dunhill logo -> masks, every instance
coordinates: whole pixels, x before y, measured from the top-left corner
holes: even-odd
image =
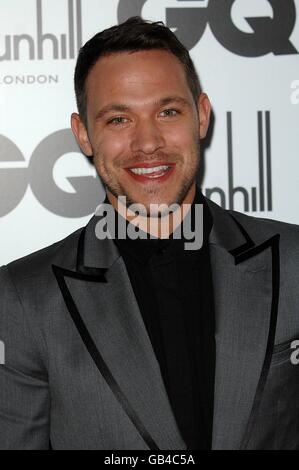
[[[233,148],[232,113],[227,111],[227,134],[228,178],[228,198],[223,189],[219,187],[206,188],[205,193],[209,199],[213,193],[219,194],[222,208],[227,208],[227,198],[228,200],[228,208],[234,211],[235,195],[240,193],[243,197],[244,205],[244,212],[250,211],[254,212],[259,211],[273,211],[272,194],[272,180],[271,157],[271,140],[270,111],[263,112],[258,110],[257,117],[258,153],[258,163],[259,183],[258,187],[247,188],[240,186],[234,186],[233,155]]]
[[[76,9],[75,6],[75,0],[68,0],[68,33],[58,36],[44,31],[43,19],[42,0],[36,0],[36,36],[35,38],[28,34],[11,35],[5,35],[4,40],[4,51],[0,56],[0,61],[20,60],[22,58],[28,58],[31,60],[43,60],[45,55],[44,48],[46,41],[52,45],[52,55],[53,59],[74,59],[78,51],[82,45],[82,17],[81,0],[76,0]]]

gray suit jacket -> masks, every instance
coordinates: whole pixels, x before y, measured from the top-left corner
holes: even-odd
[[[0,449],[48,449],[50,444],[55,449],[91,449],[120,450],[139,449],[184,450],[186,446],[179,431],[164,386],[159,367],[143,322],[124,264],[112,240],[97,240],[94,230],[97,220],[94,216],[85,229],[81,229],[56,244],[1,268],[0,273],[0,339],[5,343],[5,364],[0,366]],[[224,210],[207,200],[213,214],[214,224],[209,240],[214,284],[216,323],[216,359],[213,449],[299,449],[299,366],[291,363],[291,341],[299,338],[299,227],[270,220],[258,219],[235,212]]]

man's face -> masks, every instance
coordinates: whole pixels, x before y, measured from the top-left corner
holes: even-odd
[[[199,138],[205,136],[208,126],[210,107],[207,95],[201,95],[198,105],[195,103],[187,83],[183,66],[173,54],[162,50],[151,50],[132,53],[112,54],[99,59],[88,75],[86,83],[87,107],[87,131],[77,114],[72,115],[72,128],[83,151],[88,155],[93,155],[96,168],[106,188],[109,200],[115,207],[117,196],[126,196],[128,203],[141,203],[149,209],[149,204],[192,203],[195,190],[195,179],[199,161]]]

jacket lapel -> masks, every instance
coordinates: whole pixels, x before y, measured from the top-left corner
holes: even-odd
[[[212,449],[244,449],[248,446],[268,373],[274,342],[277,315],[279,284],[279,236],[277,235],[267,240],[254,242],[243,227],[234,217],[211,202],[207,201],[213,214],[214,224],[210,238],[210,248],[214,287],[216,332],[215,331],[216,351],[213,437]]]
[[[214,225],[209,239],[214,286],[216,331],[216,357],[213,438],[212,449],[231,449],[248,448],[253,426],[267,377],[274,343],[277,314],[279,286],[279,235],[266,240],[257,237],[254,242],[242,225],[227,212],[207,200],[213,216]],[[80,335],[94,362],[122,408],[144,440],[145,447],[152,450],[165,449],[186,449],[185,444],[178,430],[162,379],[159,367],[142,319],[124,264],[113,241],[109,239],[99,241],[95,235],[95,228],[99,218],[94,216],[81,234],[78,247],[77,266],[52,266],[69,312]]]
[[[144,440],[144,447],[152,450],[167,449],[186,449],[185,444],[181,437],[174,418],[161,375],[160,370],[140,313],[123,260],[120,256],[112,239],[98,240],[95,235],[96,224],[100,218],[94,216],[81,234],[78,247],[77,268],[73,270],[52,266],[69,312],[80,335],[94,362],[122,408]]]

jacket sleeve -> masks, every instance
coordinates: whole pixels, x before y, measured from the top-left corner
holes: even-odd
[[[34,450],[49,449],[50,406],[47,370],[42,357],[45,351],[41,334],[34,322],[24,310],[17,292],[9,273],[8,267],[4,266],[0,268],[0,450]]]

